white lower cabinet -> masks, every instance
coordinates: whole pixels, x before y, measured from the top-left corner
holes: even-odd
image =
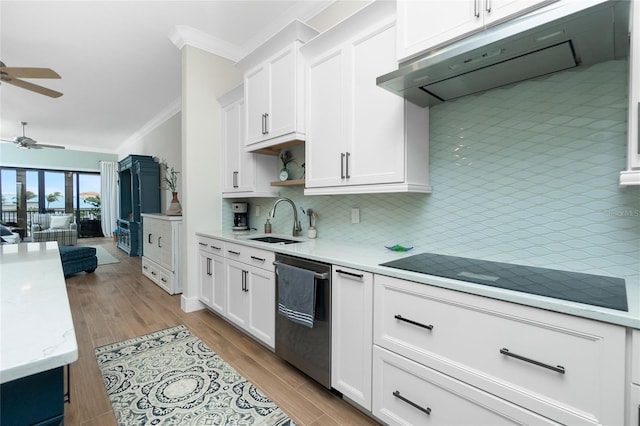
[[[373,350],[373,368],[374,374],[373,397],[373,414],[381,420],[390,425],[485,425],[489,426],[522,424],[551,425],[559,424],[462,382],[444,374],[379,347],[375,346]]]
[[[226,314],[225,293],[226,289],[224,259],[223,255],[224,251],[224,242],[219,240],[212,239],[204,237],[198,237],[198,257],[199,279],[199,300],[212,309],[222,315]]]
[[[376,275],[374,279],[374,345],[388,350],[417,363],[559,423],[568,424],[611,425],[624,424],[626,329],[619,326],[496,300],[384,276]],[[374,366],[374,396],[385,380],[376,377],[380,370]],[[373,414],[382,416],[380,405]]]
[[[332,387],[339,391],[350,400],[367,410],[371,411],[371,386],[373,303],[373,275],[370,273],[334,265],[332,269],[332,342],[331,383]]]
[[[254,248],[201,236],[197,236],[199,262],[199,300],[208,307],[271,348],[275,347],[275,275],[273,265],[276,256],[273,252]]]
[[[143,246],[142,273],[170,294],[182,293],[181,267],[182,263],[182,218],[178,216],[168,216],[157,214],[142,214],[143,226]]]
[[[255,337],[271,348],[275,348],[275,275],[273,267],[274,253],[244,246],[226,243],[225,250],[226,300],[227,312],[226,316],[229,320]]]

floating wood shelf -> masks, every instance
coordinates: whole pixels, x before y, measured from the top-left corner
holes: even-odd
[[[302,179],[295,179],[297,180],[277,181],[271,182],[270,186],[304,186],[306,180]]]

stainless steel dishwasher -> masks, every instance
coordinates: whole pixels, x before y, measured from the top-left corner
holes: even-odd
[[[331,265],[282,254],[276,254],[275,260],[276,272],[276,303],[275,352],[282,358],[327,388],[331,389]],[[312,328],[296,323],[277,313],[278,309],[278,284],[277,269],[279,263],[314,271],[315,275],[316,294],[314,319]]]

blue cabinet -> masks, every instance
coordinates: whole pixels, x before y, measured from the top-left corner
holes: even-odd
[[[120,205],[119,218],[117,222],[118,230],[118,247],[126,252],[131,256],[141,256],[143,248],[142,239],[142,228],[141,213],[160,213],[160,165],[150,156],[130,155],[119,162],[119,183]]]
[[[0,425],[62,425],[64,418],[64,389],[63,366],[1,384],[0,390]]]

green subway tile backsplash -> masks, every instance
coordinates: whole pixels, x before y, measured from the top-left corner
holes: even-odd
[[[638,279],[640,275],[640,188],[617,188],[618,173],[625,168],[627,111],[627,61],[610,61],[587,68],[563,72],[438,105],[430,110],[430,172],[433,194],[394,194],[319,196],[304,196],[302,188],[283,188],[280,195],[293,199],[298,206],[315,209],[319,214],[318,237],[380,246],[398,244],[415,246],[414,252],[432,252]],[[251,198],[250,224],[261,232],[274,198]],[[290,233],[292,221],[290,209],[282,206],[272,221],[274,233]],[[224,200],[223,228],[231,229],[230,200]],[[361,208],[361,224],[351,224],[351,207]],[[254,216],[255,206],[261,206],[261,217]],[[299,212],[305,229],[307,217]]]

